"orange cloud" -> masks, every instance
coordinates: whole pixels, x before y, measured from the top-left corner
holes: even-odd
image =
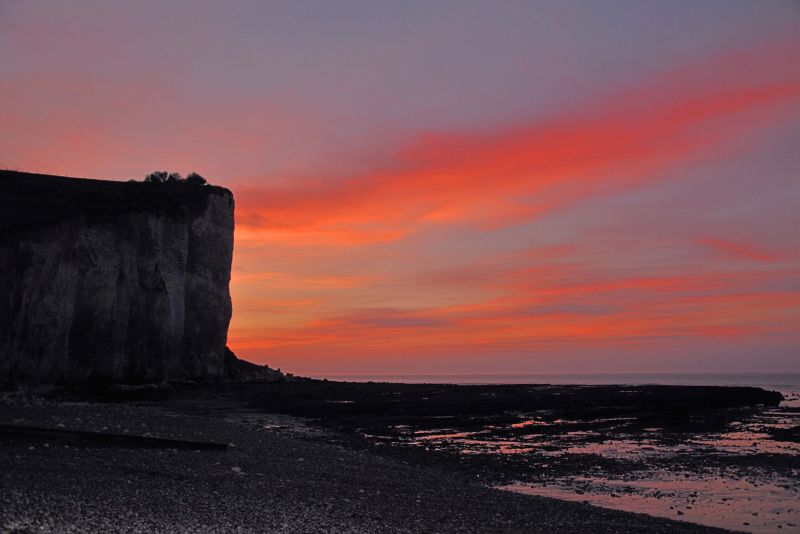
[[[569,284],[555,278],[534,283],[525,279],[516,280],[505,293],[497,297],[460,305],[410,309],[370,308],[345,312],[332,316],[315,316],[300,325],[260,331],[232,332],[232,344],[274,354],[303,345],[311,356],[317,351],[351,351],[357,354],[419,354],[437,350],[515,348],[523,351],[550,345],[582,346],[601,343],[604,347],[673,343],[688,339],[726,338],[759,335],[782,335],[795,332],[800,316],[800,292],[791,289],[777,290],[772,286],[797,279],[796,269],[775,272],[737,271],[642,278],[617,278],[593,283],[591,273],[581,273],[590,280]]]
[[[284,287],[294,287],[317,288],[321,287],[344,288],[351,288],[364,286],[373,282],[378,278],[373,276],[304,276],[296,274],[269,271],[267,272],[234,272],[232,276],[231,283],[236,284],[246,282],[262,283]]]
[[[708,237],[698,238],[698,243],[711,248],[722,255],[733,258],[766,263],[774,262],[779,260],[778,256],[756,245],[749,244]]]
[[[761,72],[765,62],[773,67],[767,76],[744,79],[734,76],[744,65],[731,63],[730,57],[720,64],[713,62],[694,72],[681,71],[638,90],[590,110],[483,134],[425,134],[386,165],[368,174],[344,178],[297,179],[294,184],[261,189],[243,184],[239,189],[238,221],[245,237],[286,244],[314,244],[359,245],[399,239],[427,225],[471,221],[491,228],[529,221],[564,204],[620,188],[628,188],[663,177],[663,172],[692,158],[712,153],[733,137],[747,135],[782,116],[770,112],[800,101],[800,74],[796,68],[779,69],[800,59],[796,49],[785,48],[767,58],[757,58]],[[717,74],[712,80],[703,74],[709,69]]]
[[[610,243],[602,229],[578,243],[562,241],[499,257],[490,254],[437,262],[437,268],[416,265],[416,246],[437,233],[421,231],[449,225],[470,225],[474,231],[522,224],[589,197],[627,190],[684,173],[670,172],[705,158],[713,161],[736,139],[744,139],[787,118],[800,101],[799,49],[789,47],[767,57],[732,57],[671,74],[593,108],[493,132],[425,134],[371,172],[349,177],[299,178],[271,188],[237,187],[237,249],[250,265],[282,260],[280,269],[234,280],[242,299],[316,300],[315,305],[281,308],[280,320],[235,319],[230,332],[230,345],[247,357],[270,360],[300,355],[305,359],[336,357],[404,359],[432,355],[509,349],[523,354],[540,349],[674,346],[682,341],[719,340],[792,335],[800,319],[797,266],[758,245],[710,237],[679,236],[676,249],[663,254],[658,234],[627,251],[625,241]],[[697,243],[725,256],[753,263],[726,262],[693,253]],[[750,77],[736,76],[749,63],[760,75]],[[292,267],[305,274],[289,277]],[[314,283],[332,277],[330,285]],[[402,266],[393,271],[392,258]]]

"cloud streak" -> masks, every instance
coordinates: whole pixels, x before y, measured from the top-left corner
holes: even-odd
[[[375,171],[347,178],[323,177],[299,179],[287,186],[264,188],[240,187],[239,219],[243,240],[250,242],[279,242],[303,245],[361,245],[397,240],[431,225],[465,223],[494,228],[526,223],[554,210],[589,197],[637,187],[662,178],[694,158],[711,157],[730,140],[748,136],[786,117],[780,111],[800,103],[800,72],[790,67],[778,76],[775,71],[800,60],[795,48],[787,47],[767,58],[744,58],[755,68],[764,69],[763,60],[773,66],[768,77],[740,79],[734,76],[747,66],[727,59],[698,67],[696,72],[677,71],[610,101],[598,103],[582,112],[535,121],[487,133],[424,134]],[[709,80],[709,70],[717,75]]]
[[[330,296],[326,304],[297,314],[292,321],[273,328],[233,328],[231,342],[245,352],[320,364],[328,358],[370,359],[374,368],[382,368],[382,361],[421,361],[446,355],[512,351],[521,355],[556,351],[609,349],[650,351],[657,347],[684,347],[713,340],[724,346],[746,340],[792,339],[800,319],[800,269],[795,258],[738,235],[735,225],[719,236],[683,223],[671,230],[669,218],[620,231],[600,225],[576,234],[553,222],[558,214],[569,213],[573,224],[583,216],[578,208],[595,200],[635,197],[636,192],[685,180],[688,174],[736,157],[735,147],[750,146],[800,111],[800,72],[792,62],[800,58],[797,47],[778,46],[764,55],[730,55],[666,74],[631,90],[583,109],[490,131],[422,134],[373,171],[353,176],[284,179],[281,187],[255,188],[243,184],[238,207],[239,241],[243,250],[315,251],[289,264],[322,272],[334,265],[364,276],[381,264],[381,278],[363,278],[364,284]],[[458,243],[516,234],[509,244],[475,248],[432,268]],[[538,244],[520,248],[521,235],[533,235]],[[542,240],[543,228],[554,228],[562,235]],[[739,77],[746,68],[758,69],[760,76]]]
[[[242,335],[241,341],[244,345],[267,347],[279,351],[287,346],[301,344],[322,351],[348,349],[366,350],[396,356],[404,353],[470,347],[532,349],[553,345],[588,345],[602,343],[606,346],[672,344],[695,338],[732,338],[751,335],[786,335],[795,332],[800,315],[800,291],[769,291],[748,289],[759,273],[745,272],[728,276],[724,283],[710,282],[717,275],[648,279],[616,280],[599,287],[590,285],[532,288],[526,285],[497,298],[458,306],[421,309],[363,309],[336,316],[313,318],[300,327]]]
[[[711,9],[675,3],[615,12],[589,2],[578,10],[523,2],[511,7],[445,5],[434,13],[425,6],[338,6],[328,14],[293,3],[242,6],[233,10],[214,4],[194,6],[191,27],[214,29],[182,35],[187,10],[160,4],[157,21],[146,5],[62,7],[13,2],[0,18],[0,164],[27,170],[116,179],[138,178],[157,168],[198,173],[233,190],[237,202],[230,346],[242,356],[297,372],[469,370],[580,370],[595,360],[595,370],[665,369],[677,361],[702,360],[706,369],[730,369],[731,353],[746,354],[751,362],[735,370],[762,369],[766,364],[751,355],[771,352],[775,369],[796,369],[800,332],[800,211],[800,155],[800,43],[796,35],[798,11],[787,4],[718,3]]]

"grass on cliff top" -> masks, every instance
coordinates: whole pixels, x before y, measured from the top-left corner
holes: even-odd
[[[107,215],[138,211],[171,211],[186,207],[193,209],[204,209],[210,194],[231,194],[229,190],[216,186],[197,186],[184,183],[170,184],[152,184],[140,182],[124,182],[65,177],[8,170],[0,170],[0,230],[50,223],[62,218],[78,215]]]

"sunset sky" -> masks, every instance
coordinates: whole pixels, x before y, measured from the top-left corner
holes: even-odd
[[[232,293],[235,308],[228,343],[239,356],[299,374],[637,372],[800,371],[800,3],[793,1],[578,1],[148,2],[0,0],[0,168],[126,181],[156,169],[201,174],[234,192],[237,208]]]

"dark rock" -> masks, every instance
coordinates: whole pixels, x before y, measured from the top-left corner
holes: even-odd
[[[773,439],[780,441],[785,441],[789,442],[800,443],[800,426],[794,426],[789,428],[779,428],[771,429],[770,432],[772,435]]]
[[[179,184],[153,184],[75,179],[0,170],[0,331],[0,383],[34,381],[42,383],[142,383],[175,380],[222,380],[231,369],[243,375],[244,362],[233,363],[225,346],[231,313],[229,286],[233,248],[234,200],[231,191],[218,187],[186,187]]]
[[[239,359],[236,356],[230,349],[226,347],[225,352],[225,378],[230,381],[237,382],[272,382],[285,380],[285,376],[279,371],[274,370],[266,365],[259,365]]]

